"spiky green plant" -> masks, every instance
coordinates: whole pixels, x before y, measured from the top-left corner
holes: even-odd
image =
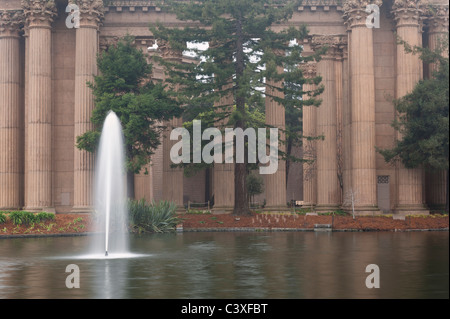
[[[176,226],[180,220],[176,215],[176,205],[174,202],[164,201],[147,203],[144,199],[138,200],[129,200],[129,217],[131,229],[135,231],[153,232],[157,233],[168,232],[176,230]]]

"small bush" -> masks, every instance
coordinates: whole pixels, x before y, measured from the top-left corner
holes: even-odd
[[[2,224],[6,222],[6,215],[2,212],[0,212],[0,224]]]
[[[13,211],[9,213],[9,218],[15,226],[16,225],[27,225],[31,223],[31,221],[33,213],[24,211]]]
[[[34,216],[35,220],[35,222],[43,222],[56,219],[55,218],[55,215],[51,213],[44,212],[40,212]]]
[[[30,224],[42,222],[50,220],[54,220],[55,217],[54,214],[49,213],[45,212],[42,212],[35,214],[31,212],[25,211],[13,211],[9,213],[9,217],[13,224],[16,225],[28,225]]]
[[[306,215],[307,213],[311,213],[315,211],[312,208],[308,207],[305,208],[295,209],[295,213],[297,213],[299,215]]]
[[[129,201],[129,218],[132,229],[137,229],[146,232],[155,232],[160,233],[165,232],[176,231],[176,226],[180,220],[176,215],[176,203],[165,201],[146,203],[143,199],[139,201],[133,200]]]

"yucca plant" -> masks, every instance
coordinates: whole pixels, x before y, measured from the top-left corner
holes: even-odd
[[[161,232],[168,232],[176,230],[176,226],[179,222],[179,219],[176,215],[176,205],[174,202],[164,201],[157,202],[153,201],[150,203],[145,202],[142,198],[141,200],[129,200],[129,218],[132,230],[138,231],[163,233]]]

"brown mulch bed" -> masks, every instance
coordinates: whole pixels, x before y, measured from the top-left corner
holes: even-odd
[[[2,236],[27,235],[47,235],[84,233],[93,231],[94,225],[90,214],[56,214],[55,219],[39,223],[27,225],[15,225],[8,217],[5,223],[0,223],[0,239]]]
[[[331,224],[333,230],[364,231],[440,230],[449,228],[449,215],[406,216],[405,220],[394,219],[390,216],[358,216],[354,219],[350,216],[310,216],[286,213],[282,214],[269,214],[253,213],[252,215],[239,217],[229,214],[179,214],[184,231],[203,230],[245,230],[264,229],[268,230],[287,229],[313,230],[315,224]],[[4,223],[0,224],[0,237],[31,235],[48,235],[81,234],[95,231],[95,225],[90,214],[56,214],[54,220],[32,225],[14,225],[9,219]]]
[[[184,230],[191,230],[236,228],[279,229],[300,229],[313,230],[316,224],[331,224],[334,230],[382,231],[440,229],[444,229],[449,227],[449,219],[448,215],[410,216],[406,216],[405,220],[393,219],[391,215],[385,216],[356,216],[354,220],[352,216],[327,216],[321,215],[317,216],[290,214],[257,214],[255,213],[250,216],[242,216],[238,217],[228,214],[217,215],[215,214],[184,214],[180,215]]]

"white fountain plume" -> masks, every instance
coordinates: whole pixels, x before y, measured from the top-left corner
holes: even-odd
[[[98,216],[99,225],[105,232],[104,236],[97,236],[96,240],[92,244],[92,248],[93,252],[98,254],[104,249],[103,253],[107,256],[113,253],[126,253],[128,249],[127,217],[126,197],[127,199],[124,147],[124,140],[120,120],[114,112],[110,111],[105,119],[101,135],[96,166],[95,183],[95,206]]]

